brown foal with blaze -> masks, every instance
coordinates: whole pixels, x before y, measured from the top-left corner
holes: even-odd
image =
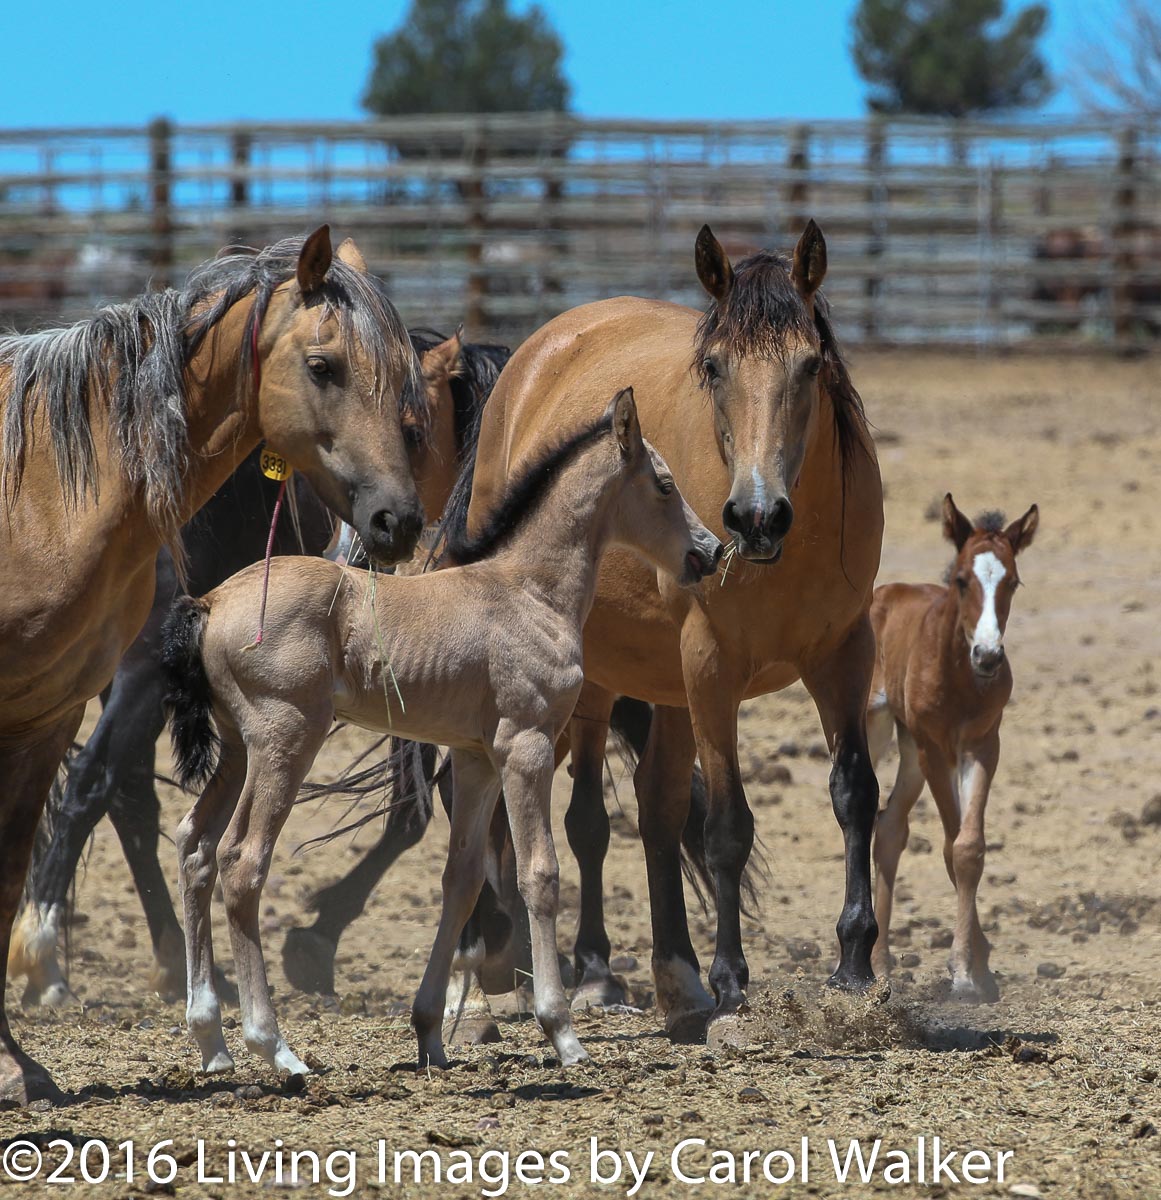
[[[868,734],[873,761],[879,758],[897,732],[900,762],[892,792],[877,821],[874,845],[879,936],[872,955],[876,973],[886,975],[890,961],[888,937],[897,867],[908,836],[908,816],[927,781],[945,830],[944,859],[957,896],[958,908],[949,966],[954,997],[968,1002],[995,1001],[1000,993],[988,963],[990,947],[980,925],[976,897],[985,857],[984,817],[989,791],[999,760],[1001,719],[1012,690],[1012,675],[1004,645],[1004,633],[1019,577],[1015,557],[1032,543],[1039,523],[1037,505],[1005,528],[1001,514],[987,513],[973,524],[957,509],[949,493],[943,507],[943,532],[957,549],[947,586],[890,584],[876,588],[871,615],[877,641],[877,662],[868,717]]]

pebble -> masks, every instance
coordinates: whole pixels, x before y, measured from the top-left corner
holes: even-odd
[[[1041,963],[1037,966],[1037,975],[1042,978],[1049,979],[1058,979],[1064,976],[1066,968],[1057,963],[1049,961]]]
[[[1161,826],[1161,792],[1153,796],[1144,806],[1140,819],[1142,823],[1154,826]]]

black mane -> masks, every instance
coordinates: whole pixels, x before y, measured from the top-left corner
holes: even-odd
[[[556,444],[548,446],[508,487],[502,499],[476,535],[469,536],[465,528],[474,475],[475,453],[468,458],[449,499],[442,525],[438,560],[441,565],[467,565],[491,556],[504,545],[545,497],[561,471],[582,452],[612,430],[611,418],[605,415]]]

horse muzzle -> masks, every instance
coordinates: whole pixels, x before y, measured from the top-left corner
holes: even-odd
[[[356,512],[354,523],[363,547],[371,560],[379,565],[388,566],[405,561],[412,556],[422,531],[424,522],[422,510],[417,501],[394,508],[375,508],[365,513]]]
[[[711,534],[706,538],[695,540],[694,548],[686,554],[684,569],[678,583],[684,587],[694,586],[705,578],[714,575],[717,571],[724,549],[723,544]]]
[[[769,506],[737,500],[731,497],[724,506],[722,516],[725,529],[731,535],[739,556],[749,562],[776,564],[781,558],[784,538],[792,526],[794,517],[793,507],[788,497],[779,497]]]

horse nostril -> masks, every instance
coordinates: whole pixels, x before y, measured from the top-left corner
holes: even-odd
[[[399,521],[391,511],[386,509],[381,509],[371,515],[370,524],[373,530],[385,534],[390,537],[394,537],[399,527]]]
[[[733,499],[728,499],[722,510],[723,523],[726,529],[736,532],[741,532],[741,524],[737,506]]]
[[[767,521],[767,526],[771,535],[775,537],[783,537],[789,530],[793,522],[793,508],[788,498],[779,498],[772,506]]]
[[[720,542],[715,542],[714,548],[710,557],[711,570],[716,570],[724,552],[724,545]]]

